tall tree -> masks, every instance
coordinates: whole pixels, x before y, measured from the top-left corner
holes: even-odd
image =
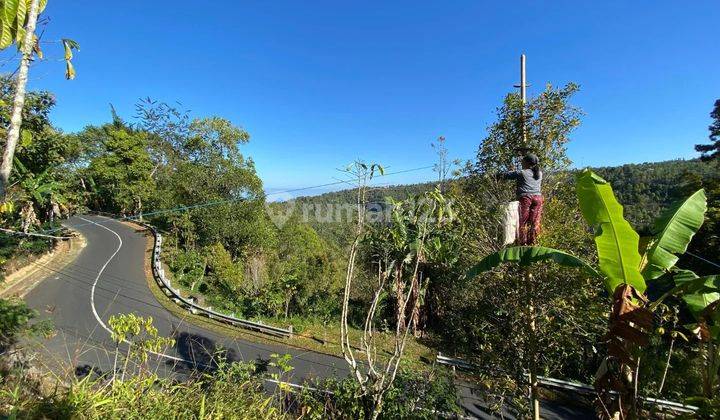
[[[70,209],[80,201],[80,190],[70,187],[75,183],[76,173],[67,167],[68,162],[76,159],[83,149],[83,145],[76,136],[65,136],[52,126],[49,115],[55,104],[54,95],[45,91],[27,91],[22,113],[23,122],[14,157],[14,167],[6,193],[6,209],[15,209],[5,212],[6,221],[16,225],[18,221],[23,228],[28,229],[34,224],[49,221]],[[0,138],[5,138],[10,122],[15,81],[10,76],[0,76]],[[19,210],[19,218],[15,210]]]
[[[548,170],[564,169],[571,163],[566,153],[566,145],[570,140],[569,134],[580,124],[581,110],[568,102],[579,89],[578,84],[570,83],[561,88],[555,88],[549,83],[541,94],[529,100],[523,109],[521,98],[517,93],[508,94],[505,98],[502,106],[497,109],[497,121],[488,128],[488,134],[479,147],[476,161],[472,167],[472,173],[482,173],[514,169],[516,164],[515,160],[523,148],[527,147],[537,154],[543,167]],[[527,131],[527,144],[523,144],[523,120]]]
[[[315,309],[324,309],[331,305],[323,304],[328,296],[337,296],[340,287],[337,277],[334,272],[327,246],[312,227],[293,218],[280,229],[278,244],[278,259],[276,275],[285,296],[284,309],[285,318],[289,316],[292,311],[302,314],[316,312]]]
[[[23,117],[22,113],[24,104],[30,62],[32,61],[34,52],[41,59],[43,55],[39,47],[39,40],[35,33],[38,17],[45,8],[48,0],[6,0],[0,3],[0,50],[16,44],[21,53],[21,59],[16,80],[12,111],[0,168],[0,200],[4,202],[12,168],[14,155],[18,143]],[[72,49],[79,49],[78,43],[70,39],[61,39],[65,51],[66,79],[74,79],[75,71],[71,61],[73,57]]]
[[[143,205],[152,195],[155,188],[155,184],[150,175],[152,162],[147,151],[147,133],[109,124],[103,127],[103,140],[104,152],[90,162],[88,171],[95,182],[97,198],[103,207],[125,214],[142,214]]]
[[[701,152],[701,159],[705,161],[715,160],[720,158],[720,99],[715,101],[714,108],[710,115],[713,121],[709,128],[710,133],[709,136],[711,143],[707,144],[699,144],[695,146],[696,151]]]
[[[700,272],[708,274],[716,272],[717,268],[716,264],[720,259],[720,98],[714,103],[714,108],[710,115],[714,119],[709,128],[709,134],[710,144],[696,145],[694,149],[702,153],[701,160],[705,161],[707,166],[711,172],[709,176],[699,180],[696,177],[695,187],[703,186],[707,191],[708,199],[708,210],[705,224],[699,233],[699,237],[690,251],[695,255],[693,263],[697,265]]]
[[[516,409],[535,409],[537,396],[536,374],[554,371],[573,372],[576,376],[585,376],[590,373],[578,360],[586,359],[594,343],[586,338],[599,332],[601,327],[579,312],[579,308],[596,311],[598,307],[593,305],[591,297],[600,292],[596,287],[588,285],[584,277],[552,267],[535,268],[531,271],[507,267],[485,274],[478,280],[462,279],[460,269],[469,263],[468,258],[498,251],[503,247],[504,219],[508,202],[515,198],[514,188],[506,181],[497,180],[492,174],[517,169],[518,157],[528,148],[537,154],[546,173],[543,190],[546,201],[543,232],[539,239],[541,244],[551,246],[560,243],[581,254],[589,248],[576,206],[570,204],[575,201],[564,171],[571,164],[566,151],[572,132],[580,123],[581,110],[570,102],[579,88],[575,83],[557,88],[549,85],[523,107],[520,95],[513,93],[507,95],[497,111],[497,120],[487,128],[487,135],[479,146],[476,159],[466,166],[468,176],[461,179],[450,191],[456,212],[461,215],[459,262],[453,268],[454,274],[435,273],[436,296],[441,297],[430,301],[431,309],[439,315],[433,318],[442,320],[436,329],[458,347],[464,348],[498,385],[497,394],[515,394],[515,398],[499,398],[498,402],[511,400]],[[531,373],[532,403],[521,396],[527,388],[526,373]],[[516,352],[518,357],[510,359],[496,356]],[[523,120],[526,128],[527,144],[523,141]],[[567,304],[572,299],[578,306]]]
[[[1,46],[6,47],[12,43],[6,43],[6,36],[12,36],[6,32],[6,27],[15,29],[17,41],[21,41],[20,48],[22,55],[16,83],[11,119],[2,160],[0,164],[0,199],[4,199],[9,181],[15,151],[20,135],[20,130],[22,122],[22,112],[25,100],[25,93],[28,76],[29,65],[32,58],[37,17],[40,12],[40,0],[31,0],[29,9],[26,16],[22,11],[25,5],[25,1],[4,1],[3,13],[9,10],[14,5],[17,13],[9,14],[11,19],[4,18],[2,31]],[[27,18],[27,23],[23,28],[22,24]],[[7,12],[2,14],[8,16]],[[18,23],[12,25],[13,21]],[[23,5],[22,9],[19,5]]]

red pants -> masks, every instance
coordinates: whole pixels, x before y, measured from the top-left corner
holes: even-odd
[[[532,196],[522,196],[519,201],[519,242],[521,246],[530,245],[534,245],[540,232],[540,224],[544,200],[542,195],[534,195]]]

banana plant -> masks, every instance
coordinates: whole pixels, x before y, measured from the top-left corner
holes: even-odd
[[[696,323],[685,326],[688,330],[692,331],[700,342],[700,348],[703,361],[702,378],[703,397],[696,398],[693,402],[702,405],[706,404],[717,392],[719,387],[718,380],[720,376],[720,275],[714,275],[699,277],[690,270],[679,270],[674,277],[676,287],[666,294],[680,294],[689,311],[695,319]]]
[[[654,224],[653,237],[646,239],[642,255],[640,251],[640,237],[623,216],[623,208],[615,197],[611,185],[601,177],[589,170],[584,170],[577,177],[576,191],[581,211],[588,224],[593,228],[599,261],[598,268],[602,275],[593,268],[592,276],[602,278],[609,293],[614,294],[619,285],[629,285],[642,295],[647,288],[647,283],[665,275],[673,277],[679,273],[675,265],[680,255],[684,253],[692,238],[702,225],[707,207],[704,190],[699,190],[685,200],[674,205],[661,215]],[[573,267],[590,267],[588,262],[578,263],[578,258],[556,248],[536,247],[509,247],[489,255],[468,271],[468,276],[473,277],[484,271],[488,271],[502,263],[513,262],[525,265],[544,260],[550,260],[562,265]]]
[[[706,206],[706,198],[703,190],[698,191],[682,202],[673,206],[658,219],[653,230],[654,237],[648,238],[641,252],[640,237],[623,216],[623,208],[614,195],[611,185],[605,180],[587,168],[576,176],[576,192],[583,217],[593,230],[598,256],[598,269],[591,268],[590,264],[563,251],[541,247],[511,247],[487,256],[467,272],[468,278],[510,261],[525,266],[540,261],[553,261],[561,265],[582,268],[593,276],[602,279],[613,300],[609,331],[605,338],[609,356],[598,371],[596,384],[601,394],[610,398],[615,405],[613,409],[625,412],[635,396],[630,395],[632,376],[623,374],[636,368],[636,349],[648,343],[647,331],[653,326],[652,312],[648,308],[650,303],[644,293],[649,282],[664,276],[688,275],[675,267],[680,254],[684,253],[693,236],[703,223]],[[614,398],[609,391],[619,392],[623,399]],[[691,294],[685,298],[691,301],[698,298]],[[617,365],[615,369],[609,367],[610,364]]]

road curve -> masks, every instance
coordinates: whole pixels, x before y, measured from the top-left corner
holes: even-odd
[[[299,349],[282,344],[265,344],[233,339],[193,325],[169,312],[158,303],[149,289],[144,270],[144,262],[147,240],[142,230],[103,216],[72,217],[63,224],[86,237],[87,245],[73,262],[60,269],[50,266],[43,267],[48,273],[45,279],[25,296],[26,303],[40,313],[40,318],[51,319],[57,332],[53,337],[41,342],[42,359],[52,370],[75,369],[75,374],[112,371],[115,344],[111,339],[107,324],[109,316],[132,312],[145,317],[152,316],[160,335],[176,338],[175,346],[163,352],[164,357],[152,357],[155,367],[161,375],[182,374],[209,364],[216,349],[225,349],[231,361],[252,361],[266,366],[271,354],[291,354],[293,368],[290,381],[298,383],[308,379],[347,376],[348,370],[342,358]],[[459,393],[467,414],[483,418],[490,418],[477,397],[468,388],[458,387]],[[587,413],[565,408],[543,405],[543,418],[586,418]]]
[[[346,374],[345,362],[341,358],[302,350],[279,343],[275,345],[255,343],[228,338],[212,331],[197,327],[174,315],[161,306],[148,288],[144,270],[146,238],[140,230],[114,220],[99,216],[83,216],[70,219],[64,224],[85,236],[87,244],[76,260],[59,270],[45,266],[48,276],[24,298],[29,306],[39,311],[42,318],[52,319],[58,334],[42,343],[53,368],[70,366],[104,372],[111,370],[114,345],[106,325],[111,315],[132,312],[145,317],[152,316],[160,335],[175,337],[176,345],[163,353],[170,357],[157,358],[159,370],[184,372],[195,366],[207,364],[217,348],[227,349],[229,359],[266,363],[272,354],[292,354],[295,380]]]

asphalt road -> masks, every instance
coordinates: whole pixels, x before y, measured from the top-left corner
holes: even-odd
[[[256,343],[228,338],[211,331],[191,325],[167,311],[157,302],[148,287],[144,271],[146,237],[137,229],[108,218],[97,216],[85,216],[70,218],[65,224],[85,236],[87,244],[75,261],[63,268],[45,267],[48,276],[24,298],[29,306],[39,311],[41,318],[51,319],[58,333],[41,343],[43,359],[51,369],[68,373],[105,372],[112,370],[115,345],[106,326],[111,315],[132,312],[145,317],[152,316],[161,336],[173,336],[176,340],[175,346],[164,351],[164,356],[152,358],[152,362],[162,375],[186,374],[194,368],[212,364],[212,356],[218,348],[226,349],[229,360],[252,361],[264,366],[269,362],[271,354],[291,354],[293,368],[290,381],[300,383],[308,379],[347,375],[348,370],[342,358],[298,349],[284,345],[279,341],[276,345]],[[489,418],[481,402],[469,388],[461,387],[458,391],[468,415]],[[543,404],[543,418],[587,418],[589,412]]]

